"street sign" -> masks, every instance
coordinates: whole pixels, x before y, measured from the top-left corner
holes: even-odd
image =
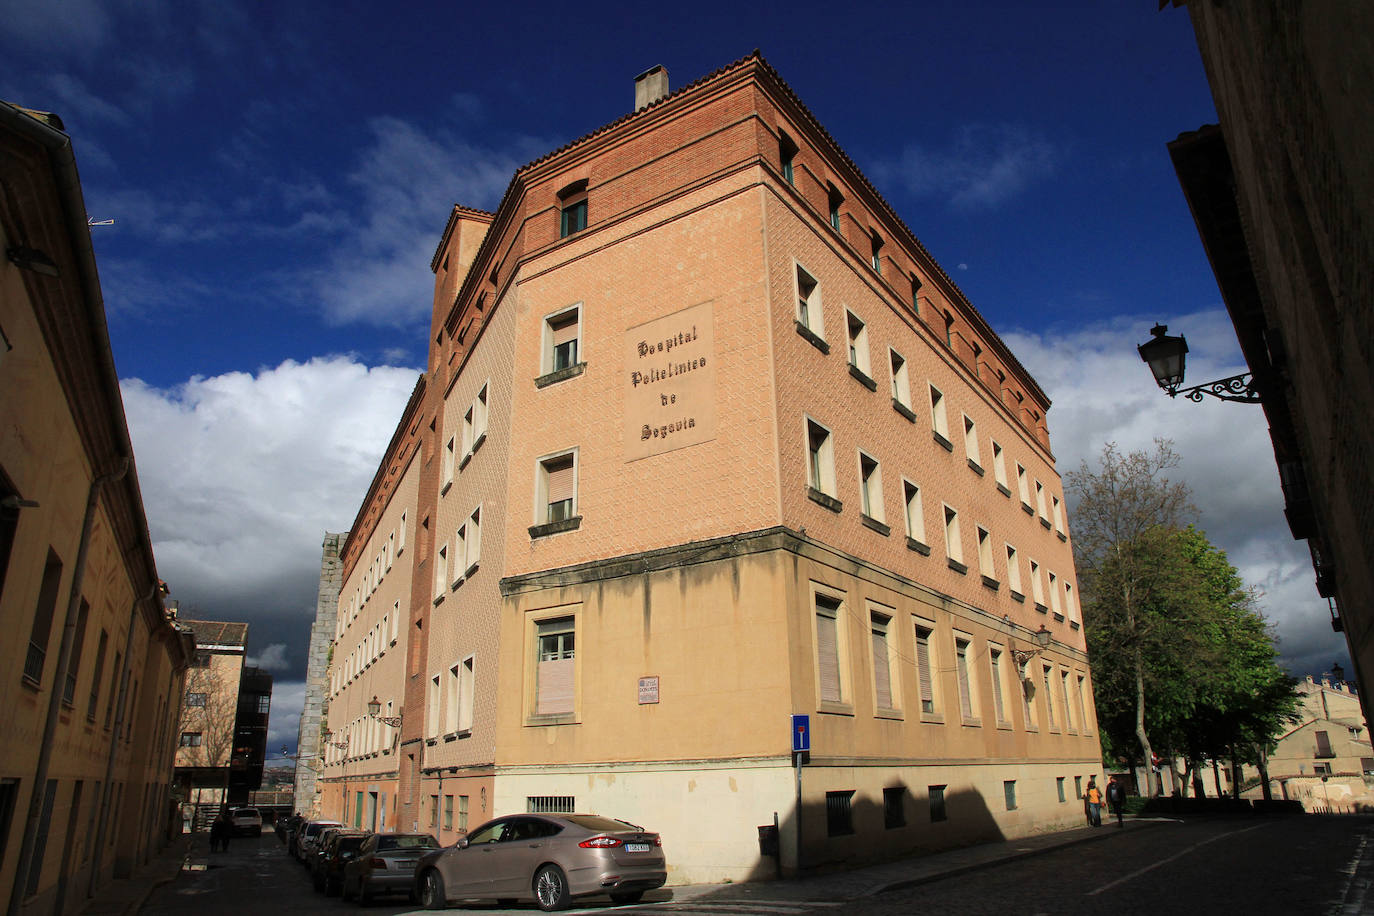
[[[811,742],[808,715],[793,715],[791,719],[792,727],[792,751],[796,753],[809,752],[811,748]]]

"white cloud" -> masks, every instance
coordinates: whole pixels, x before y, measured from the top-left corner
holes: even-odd
[[[267,645],[259,654],[247,657],[247,665],[268,670],[284,670],[288,668],[287,655],[288,646],[284,643],[274,643]]]
[[[301,673],[317,592],[321,542],[325,532],[348,530],[417,378],[417,369],[369,367],[339,355],[301,363],[287,361],[274,368],[191,379],[169,390],[157,390],[134,378],[121,385],[159,572],[184,610],[211,619],[249,621],[251,646],[268,646],[258,656]],[[275,643],[286,646],[285,658],[279,657]]]
[[[1062,152],[1044,136],[1023,127],[1007,124],[968,124],[958,129],[947,145],[938,149],[912,143],[906,147],[896,162],[878,162],[868,171],[880,185],[901,184],[916,197],[946,197],[953,206],[967,209],[993,206],[1021,192],[1034,182],[1052,175]]]
[[[1183,460],[1176,474],[1190,485],[1198,511],[1197,523],[1238,569],[1246,582],[1262,590],[1260,605],[1276,629],[1284,661],[1296,675],[1326,669],[1347,651],[1342,636],[1331,631],[1326,602],[1315,593],[1312,568],[1304,542],[1293,541],[1282,512],[1283,501],[1264,415],[1258,406],[1223,402],[1209,398],[1199,404],[1180,398],[1170,400],[1157,387],[1134,347],[1149,338],[1149,322],[1123,316],[1091,325],[1036,333],[1015,330],[1001,336],[1055,403],[1049,413],[1050,432],[1060,473],[1076,470],[1084,460],[1095,466],[1103,443],[1114,440],[1124,451],[1150,447],[1155,437],[1171,438]],[[1187,385],[1245,372],[1226,312],[1216,309],[1170,319],[1174,332],[1185,331],[1189,342]]]

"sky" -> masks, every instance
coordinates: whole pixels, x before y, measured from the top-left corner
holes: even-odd
[[[1145,0],[1057,3],[664,4],[479,4],[208,0],[0,0],[0,99],[60,114],[72,138],[89,216],[95,248],[114,352],[159,570],[185,615],[250,622],[250,656],[276,678],[269,749],[295,745],[324,533],[348,529],[424,362],[433,279],[428,265],[453,203],[494,210],[516,168],[629,112],[635,74],[662,64],[676,89],[759,48],[1051,396],[1050,436],[1061,473],[1094,463],[1107,441],[1131,451],[1169,437],[1184,460],[1175,475],[1193,487],[1197,523],[1257,590],[1291,674],[1317,674],[1350,660],[1316,588],[1307,548],[1288,534],[1267,426],[1258,406],[1167,399],[1134,351],[1156,321],[1188,337],[1190,385],[1245,371],[1237,344],[1164,145],[1217,118],[1186,12]]]

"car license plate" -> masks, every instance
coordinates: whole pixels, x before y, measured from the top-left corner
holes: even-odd
[[[640,843],[627,843],[625,847],[626,851],[630,853],[646,853],[651,851],[652,847],[650,844]]]

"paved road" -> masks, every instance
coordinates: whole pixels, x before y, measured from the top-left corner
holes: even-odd
[[[830,911],[830,916],[893,916],[917,913],[999,914],[1109,914],[1119,916],[1174,914],[1282,914],[1286,916],[1341,916],[1374,913],[1374,818],[1308,816],[1276,819],[1207,819],[1171,824],[1087,843],[912,888],[881,894]]]
[[[1347,916],[1374,912],[1374,817],[1307,817],[1274,819],[1202,819],[1122,832],[1103,826],[1101,841],[1080,843],[1030,858],[1012,860],[911,887],[854,899],[855,877],[758,884],[667,888],[651,893],[640,905],[620,906],[594,901],[571,911],[575,914],[635,914],[641,916],[900,916],[916,913],[987,914],[1110,914],[1114,916],[1166,916],[1173,913],[1305,916]],[[313,892],[307,872],[287,856],[273,835],[235,840],[229,854],[198,855],[191,860],[204,868],[187,872],[155,892],[141,911],[146,916],[290,916],[355,912],[359,906]],[[368,914],[422,913],[398,897],[367,908]],[[535,913],[533,905],[501,910],[462,906],[456,912]]]

